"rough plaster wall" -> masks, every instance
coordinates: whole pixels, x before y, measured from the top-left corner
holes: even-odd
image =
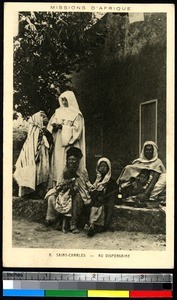
[[[158,99],[158,142],[160,151],[160,155],[165,163],[166,150],[165,149],[166,145],[165,140],[166,130],[165,126],[166,118],[166,58],[166,14],[145,14],[145,21],[141,22],[137,22],[130,24],[127,16],[123,18],[119,15],[108,14],[107,22],[109,30],[106,40],[104,52],[108,62],[112,62],[112,72],[116,77],[112,86],[112,91],[111,95],[114,94],[113,98],[117,98],[117,102],[120,102],[120,96],[123,100],[123,104],[115,105],[113,112],[117,111],[117,116],[120,115],[120,120],[122,124],[122,131],[125,135],[125,139],[121,142],[122,146],[127,151],[119,151],[124,154],[124,158],[127,154],[131,160],[134,155],[138,155],[138,144],[139,138],[138,134],[139,120],[139,103],[154,99]],[[122,110],[120,114],[118,107]],[[122,114],[125,118],[121,118]],[[117,128],[118,124],[114,127]],[[113,136],[113,141],[115,140]]]
[[[96,50],[91,63],[81,72],[73,77],[73,87],[77,94],[81,109],[85,117],[86,127],[88,168],[93,175],[97,158],[93,157],[93,141],[94,115],[102,111],[104,120],[103,127],[104,138],[103,141],[103,155],[111,159],[112,163],[117,167],[129,162],[139,155],[139,103],[154,99],[158,99],[158,143],[160,151],[160,156],[165,164],[166,152],[166,58],[166,14],[145,14],[145,21],[129,24],[127,16],[122,17],[118,14],[108,14],[106,24],[107,33],[105,39],[105,44]],[[114,171],[115,176],[119,173],[118,169]]]

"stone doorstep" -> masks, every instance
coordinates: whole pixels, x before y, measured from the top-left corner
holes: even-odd
[[[165,234],[166,230],[166,215],[164,210],[160,208],[146,209],[148,208],[138,208],[130,207],[123,205],[115,205],[114,212],[110,225],[111,229],[116,230],[126,231],[141,232],[153,234]],[[42,223],[45,221],[45,217],[47,208],[47,200],[22,199],[19,197],[13,197],[13,217],[22,217],[28,220]]]

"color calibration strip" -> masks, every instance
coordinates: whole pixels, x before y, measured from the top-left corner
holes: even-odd
[[[102,290],[91,290],[85,291],[87,290],[16,290],[4,289],[3,292],[3,297],[81,297],[85,298],[89,297],[106,297],[111,298],[109,297],[118,298],[150,298],[173,298],[173,296],[172,291],[124,291]]]
[[[130,298],[173,298],[172,288],[173,289],[173,274],[125,274],[81,273],[38,273],[26,272],[28,273],[20,272],[3,272],[3,297],[23,297],[27,296],[34,297],[95,297]]]

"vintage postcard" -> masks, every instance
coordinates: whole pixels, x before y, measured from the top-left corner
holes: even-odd
[[[4,109],[3,174],[3,267],[101,268],[155,268],[168,269],[174,267],[174,24],[174,5],[170,4],[80,3],[4,3],[4,94],[3,105]]]

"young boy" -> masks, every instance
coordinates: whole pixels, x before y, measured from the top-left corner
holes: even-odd
[[[142,169],[140,173],[136,178],[132,177],[130,180],[130,184],[127,188],[122,191],[123,197],[125,199],[129,201],[138,200],[139,200],[138,196],[139,194],[143,194],[148,186],[151,180],[150,171],[146,169]]]
[[[131,183],[131,196],[137,196],[139,194],[144,192],[147,187],[149,183],[148,181],[150,176],[149,171],[150,170],[142,169],[140,173],[137,178],[133,178],[132,182]]]

